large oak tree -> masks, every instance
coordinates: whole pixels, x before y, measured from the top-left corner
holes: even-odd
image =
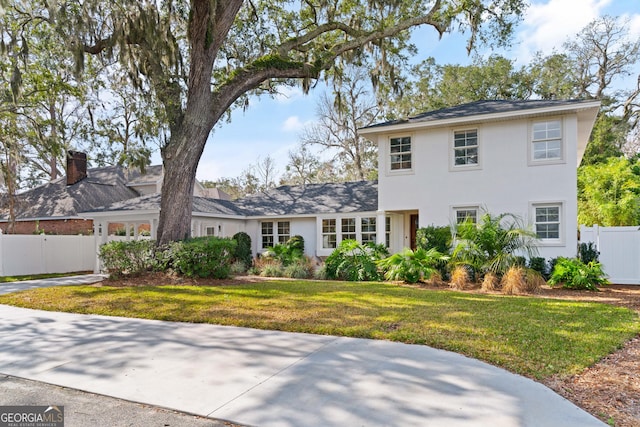
[[[191,201],[197,166],[208,138],[215,125],[228,114],[234,105],[245,105],[250,95],[261,92],[273,92],[282,84],[301,84],[306,91],[321,77],[328,77],[344,63],[367,63],[376,79],[395,74],[415,48],[410,45],[410,29],[420,26],[428,26],[441,35],[449,31],[463,31],[469,38],[469,49],[479,42],[505,43],[524,7],[525,0],[172,0],[110,0],[58,1],[45,2],[44,18],[55,25],[68,41],[80,67],[86,54],[117,58],[138,90],[153,94],[164,111],[171,137],[161,151],[165,169],[158,236],[159,244],[189,236],[191,215]]]

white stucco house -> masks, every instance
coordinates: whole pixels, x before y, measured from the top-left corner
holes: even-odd
[[[328,256],[343,239],[356,239],[362,242],[373,241],[387,245],[392,253],[415,245],[416,228],[432,225],[447,225],[467,217],[478,218],[483,210],[496,214],[507,212],[519,215],[536,231],[540,240],[539,252],[542,257],[575,256],[577,241],[577,169],[589,139],[600,105],[600,101],[481,101],[427,113],[406,119],[382,123],[361,129],[360,133],[378,144],[379,177],[377,182],[368,181],[334,184],[315,184],[304,186],[285,186],[234,201],[218,199],[202,194],[193,195],[192,236],[211,235],[229,237],[239,231],[246,231],[252,238],[254,253],[258,254],[266,247],[282,242],[294,235],[304,236],[306,253],[311,256]],[[83,217],[93,219],[96,238],[100,242],[107,241],[108,223],[149,224],[154,237],[159,215],[160,195],[152,193],[81,213]]]

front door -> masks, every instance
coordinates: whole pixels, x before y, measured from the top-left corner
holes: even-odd
[[[419,226],[418,220],[420,215],[416,214],[411,214],[410,217],[410,246],[412,250],[415,250],[417,247],[416,239],[417,233]]]

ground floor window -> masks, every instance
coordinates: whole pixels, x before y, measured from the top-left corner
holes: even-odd
[[[537,237],[541,239],[553,239],[557,240],[560,239],[561,214],[561,205],[539,205],[534,207],[535,211],[535,229]]]
[[[376,217],[365,217],[361,219],[361,241],[363,244],[370,243],[376,243]]]
[[[386,216],[388,217],[385,217],[385,244],[387,248],[391,248],[391,217]]]
[[[274,229],[273,222],[261,222],[262,249],[274,246]]]
[[[357,239],[356,230],[356,218],[342,218],[341,223],[341,229],[342,235],[341,233],[342,240],[349,240],[347,239],[355,240]]]
[[[336,248],[337,246],[336,221],[336,219],[322,219],[322,248]]]
[[[461,224],[465,222],[470,222],[474,224],[478,222],[478,207],[464,207],[462,208],[454,208],[456,224]]]
[[[283,244],[287,242],[290,238],[291,237],[290,228],[290,222],[288,221],[279,221],[277,224],[278,238],[278,242],[279,244]]]
[[[216,228],[215,226],[207,226],[206,229],[206,236],[211,237],[211,236],[215,236],[215,232]]]

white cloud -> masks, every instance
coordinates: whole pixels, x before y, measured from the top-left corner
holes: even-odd
[[[294,86],[293,87],[287,86],[283,86],[278,89],[278,94],[273,97],[277,102],[287,104],[292,102],[304,96],[303,92],[300,87]]]
[[[589,23],[598,17],[611,0],[549,0],[545,2],[535,2],[527,9],[522,28],[518,35],[519,51],[517,55],[517,60],[522,63],[527,63],[537,51],[541,51],[548,56],[554,49],[559,50],[567,39],[574,36],[579,32]]]
[[[285,132],[298,132],[300,131],[312,123],[314,121],[301,121],[298,116],[290,116],[282,123],[281,130]]]

